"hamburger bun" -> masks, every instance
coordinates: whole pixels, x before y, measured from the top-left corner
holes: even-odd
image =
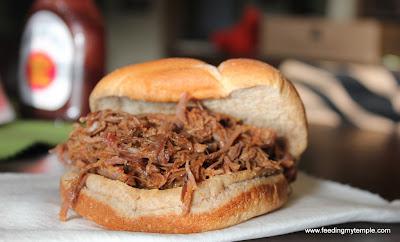
[[[280,137],[286,137],[290,154],[298,158],[307,146],[307,123],[303,104],[294,86],[282,76],[280,72],[268,64],[256,60],[246,59],[231,59],[222,63],[217,67],[198,60],[186,58],[168,58],[124,67],[117,70],[104,77],[96,86],[92,92],[89,99],[90,108],[92,112],[105,109],[120,110],[133,114],[150,113],[174,113],[176,104],[179,100],[181,94],[185,92],[194,98],[203,101],[204,106],[214,112],[224,113],[240,119],[245,123],[259,127],[268,127],[274,129]]]
[[[282,174],[267,177],[247,171],[242,171],[235,173],[215,176],[199,184],[193,195],[190,214],[182,215],[181,195],[182,187],[163,190],[154,189],[150,190],[134,188],[120,181],[112,180],[96,174],[89,174],[85,186],[81,191],[73,209],[82,216],[112,230],[119,230],[162,233],[193,233],[225,228],[239,223],[254,217],[274,210],[280,207],[287,201],[289,189],[288,183]],[[66,194],[73,178],[79,174],[75,172],[68,172],[61,178],[61,193],[62,199],[67,199]]]
[[[245,123],[259,127],[266,127],[274,129],[278,136],[286,140],[289,154],[298,159],[307,145],[307,124],[303,105],[293,85],[288,81],[274,68],[262,62],[248,59],[232,59],[224,62],[216,67],[195,59],[179,58],[170,58],[124,67],[113,72],[102,79],[94,89],[89,99],[92,112],[106,109],[119,110],[133,114],[154,113],[174,113],[176,103],[182,93],[186,93],[198,100],[202,100],[204,106],[214,112],[224,113],[240,119]],[[113,180],[94,174],[89,174],[72,208],[79,214],[110,229],[149,232],[172,233],[192,233],[224,228],[244,221],[256,216],[267,213],[280,207],[287,201],[290,188],[288,182],[283,174],[272,175],[258,174],[253,171],[245,170],[228,174],[214,176],[198,184],[193,196],[191,208],[188,214],[183,213],[181,198],[182,187],[161,190],[155,189],[138,189],[119,181]],[[74,178],[79,174],[75,171],[69,171],[61,179],[61,199],[67,199],[67,192]]]

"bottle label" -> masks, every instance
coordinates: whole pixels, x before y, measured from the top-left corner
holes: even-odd
[[[20,60],[18,70],[20,94],[24,103],[38,109],[53,111],[58,109],[65,105],[71,95],[72,85],[74,54],[74,43],[72,34],[64,21],[57,15],[49,11],[41,10],[32,15],[27,24],[23,34],[20,55]]]

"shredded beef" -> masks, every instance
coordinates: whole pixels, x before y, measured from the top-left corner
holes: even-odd
[[[175,115],[157,114],[134,115],[119,111],[105,110],[91,113],[80,120],[66,142],[57,146],[55,150],[63,162],[79,169],[80,173],[68,192],[68,197],[62,206],[60,217],[62,221],[66,219],[68,208],[72,206],[87,174],[92,173],[98,174],[114,180],[118,180],[136,188],[149,189],[165,189],[183,186],[181,198],[185,213],[189,212],[193,193],[198,183],[216,175],[227,174],[245,170],[259,171],[268,174],[284,173],[289,181],[295,178],[295,162],[286,149],[284,140],[278,138],[273,130],[266,128],[259,128],[244,124],[240,121],[228,115],[210,112],[198,103],[188,107],[189,98],[186,94],[182,96],[181,100],[177,106]]]

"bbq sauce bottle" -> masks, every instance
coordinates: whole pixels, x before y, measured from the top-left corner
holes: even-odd
[[[103,20],[99,11],[92,0],[35,0],[31,10],[24,31],[21,44],[18,71],[18,80],[22,114],[26,117],[52,119],[75,120],[88,112],[88,96],[97,82],[104,74],[105,52]]]

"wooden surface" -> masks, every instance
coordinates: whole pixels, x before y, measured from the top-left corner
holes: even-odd
[[[309,145],[299,165],[299,169],[315,176],[348,184],[371,192],[376,193],[389,200],[400,199],[400,137],[395,135],[389,135],[378,133],[363,131],[352,128],[333,128],[318,126],[311,126],[310,130]],[[257,239],[253,241],[319,241],[323,240],[336,241],[391,241],[396,242],[400,241],[400,223],[394,224],[358,222],[360,223],[351,223],[329,226],[324,226],[327,228],[391,228],[391,234],[381,234],[365,235],[361,234],[353,235],[329,234],[306,234],[304,231],[268,238]]]
[[[319,177],[344,183],[379,194],[383,197],[389,200],[400,199],[400,136],[393,134],[386,134],[364,131],[352,128],[331,128],[320,126],[311,126],[310,130],[309,145],[299,165],[300,169],[306,172]]]

